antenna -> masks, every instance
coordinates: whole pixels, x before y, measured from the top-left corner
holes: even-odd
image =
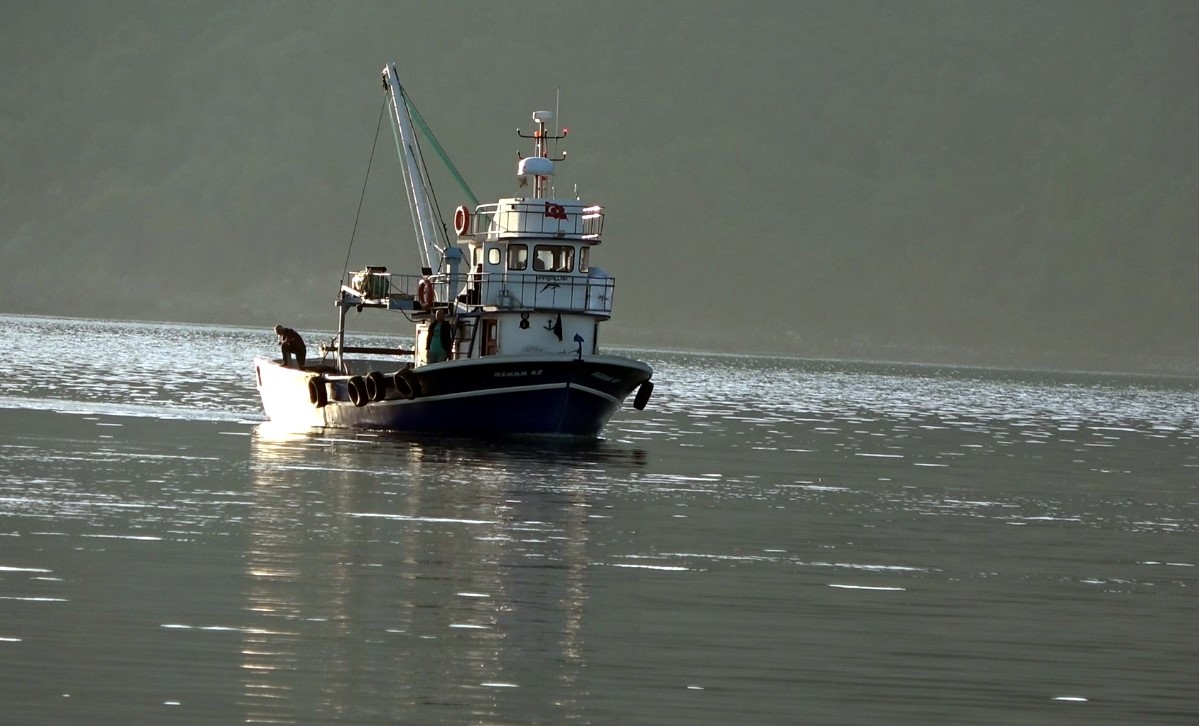
[[[548,181],[554,173],[553,162],[565,160],[566,156],[565,150],[558,158],[550,156],[549,141],[556,142],[567,135],[568,129],[562,128],[561,133],[551,132],[547,129],[549,121],[556,119],[556,113],[549,111],[535,111],[532,116],[537,129],[531,134],[524,134],[518,127],[516,131],[519,137],[534,140],[534,157],[524,158],[518,152],[518,176],[524,184],[528,176],[534,176],[534,198],[539,200],[550,187]]]

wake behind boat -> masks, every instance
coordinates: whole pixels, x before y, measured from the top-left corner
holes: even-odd
[[[495,203],[460,206],[455,210],[453,244],[438,210],[414,128],[414,118],[428,132],[399,81],[394,63],[381,72],[422,259],[421,275],[396,275],[377,265],[347,275],[337,295],[338,331],[315,363],[293,368],[279,359],[255,358],[256,383],[268,419],[292,427],[335,427],[471,435],[552,434],[595,437],[628,396],[636,391],[633,407],[643,410],[653,390],[651,367],[628,357],[600,353],[599,325],[611,317],[615,279],[591,263],[591,250],[601,243],[604,208],[553,196],[554,162],[547,143],[567,137],[546,128],[554,113],[534,112],[535,132],[521,137],[533,140],[534,156],[520,159],[516,173],[522,186],[531,182],[532,197],[501,198]],[[346,323],[349,310],[398,313],[415,326],[414,350],[348,345]]]

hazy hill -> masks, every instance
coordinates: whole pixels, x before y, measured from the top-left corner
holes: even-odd
[[[1192,312],[1199,286],[1199,93],[1199,4],[1191,2],[659,3],[424,3],[166,2],[61,3],[0,0],[0,109],[0,311],[328,327],[383,98],[377,71],[390,60],[481,199],[514,193],[515,152],[525,148],[512,131],[561,92],[563,122],[572,132],[558,186],[609,207],[600,263],[618,278],[617,314],[608,341],[792,353],[1118,367],[1192,361],[1199,350],[1199,317]],[[349,265],[415,266],[416,256],[389,132],[385,125]],[[449,211],[463,199],[447,186],[441,204]]]

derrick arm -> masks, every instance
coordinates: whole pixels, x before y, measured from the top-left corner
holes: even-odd
[[[424,267],[434,268],[433,260],[438,260],[449,244],[444,238],[424,174],[424,164],[414,131],[408,103],[402,86],[399,81],[394,63],[389,63],[382,71],[383,83],[389,98],[390,115],[407,187],[407,199],[410,207]]]

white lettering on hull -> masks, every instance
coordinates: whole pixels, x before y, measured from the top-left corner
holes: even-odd
[[[492,375],[497,378],[512,378],[534,376],[541,375],[543,371],[539,369],[532,369],[534,370],[511,371],[497,371]]]

